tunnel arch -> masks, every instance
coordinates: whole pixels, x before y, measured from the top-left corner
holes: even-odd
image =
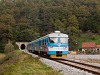
[[[26,48],[25,44],[21,44],[20,48],[23,50]]]
[[[27,45],[31,42],[16,42],[16,45],[18,45],[19,50],[26,50]]]

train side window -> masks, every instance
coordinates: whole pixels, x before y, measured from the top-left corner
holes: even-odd
[[[43,44],[43,40],[41,40],[41,47]]]
[[[45,40],[42,40],[41,43],[42,46],[45,45]]]
[[[45,46],[46,44],[46,39],[45,41]]]
[[[42,42],[42,45],[44,45],[44,39]]]
[[[43,40],[43,45],[46,45],[46,40],[47,39]]]
[[[47,44],[48,43],[48,39],[46,39]]]
[[[32,44],[32,48],[34,48],[34,44]]]
[[[39,46],[41,46],[41,41],[39,41]]]
[[[43,40],[43,45],[46,45],[46,40]]]

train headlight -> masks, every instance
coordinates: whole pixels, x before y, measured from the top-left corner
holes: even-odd
[[[63,49],[67,49],[67,45],[66,47],[63,47]]]
[[[53,46],[49,47],[52,48],[53,48]]]

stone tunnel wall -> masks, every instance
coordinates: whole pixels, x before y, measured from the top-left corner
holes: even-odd
[[[30,42],[16,42],[16,43],[18,46],[20,50],[26,50],[27,46]]]

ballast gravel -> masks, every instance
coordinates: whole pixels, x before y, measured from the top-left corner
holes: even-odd
[[[40,58],[40,60],[42,63],[47,65],[48,66],[49,66],[58,71],[65,75],[94,75],[96,74],[89,73],[85,71],[78,69],[76,69],[76,68],[65,65],[62,64],[48,59],[42,58]]]
[[[96,74],[89,73],[85,71],[72,67],[59,63],[45,58],[40,57],[40,59],[39,59],[42,63],[47,65],[47,66],[51,67],[55,70],[56,70],[65,75],[94,75]],[[28,52],[29,51],[23,51],[26,53],[32,56],[33,57],[38,57],[38,56]]]
[[[96,66],[99,66],[100,68],[100,55],[74,55],[68,54],[68,57],[64,59],[74,60],[75,61],[84,63],[89,64]],[[90,61],[89,62],[89,60],[90,60]],[[88,61],[88,62],[87,63],[87,61]]]

